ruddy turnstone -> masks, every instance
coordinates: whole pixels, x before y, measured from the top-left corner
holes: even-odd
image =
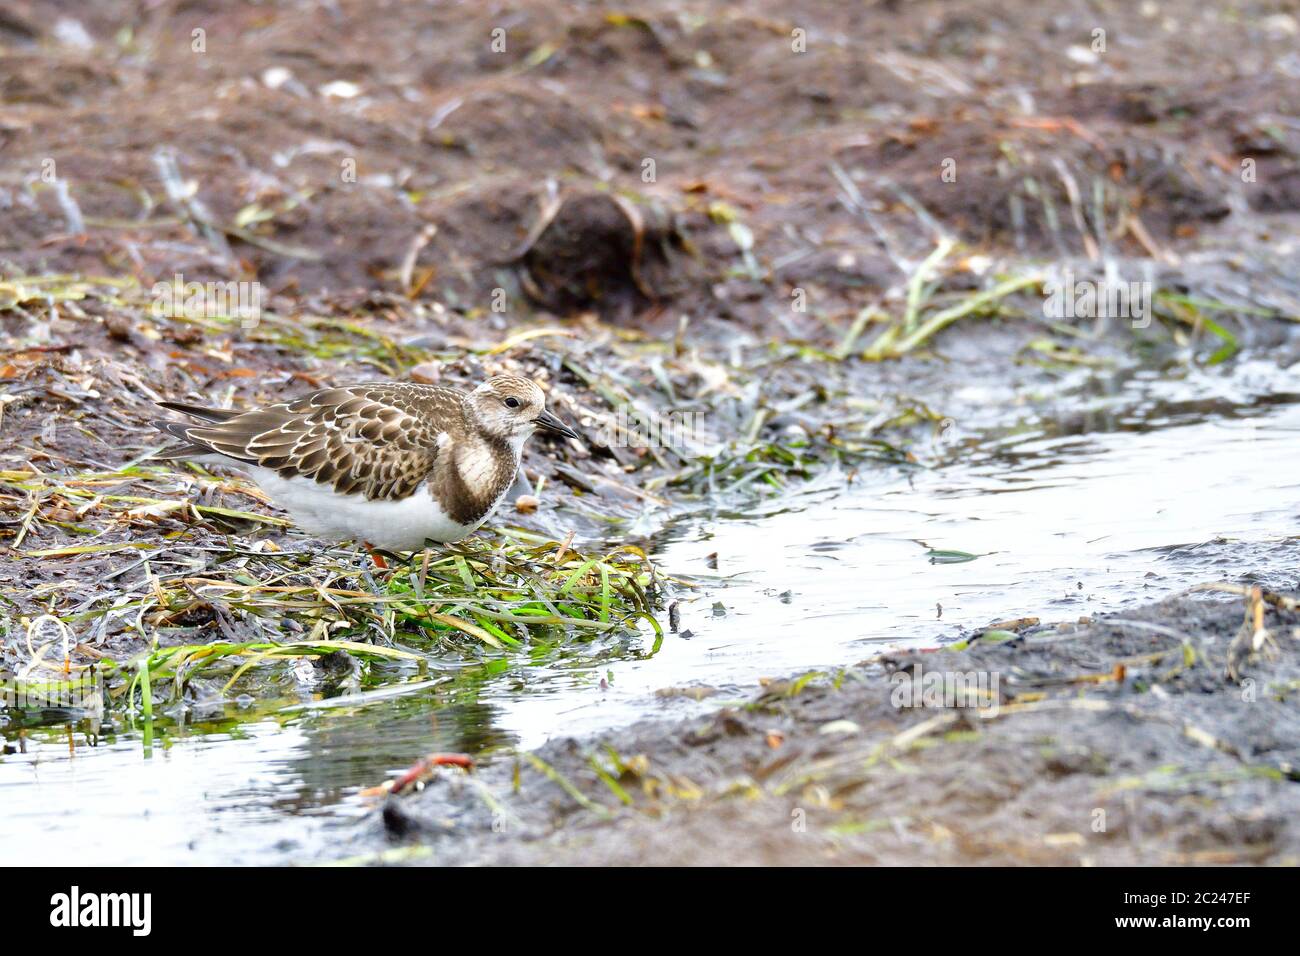
[[[427,542],[453,542],[470,535],[493,513],[516,478],[523,444],[540,427],[575,439],[579,435],[544,408],[544,395],[537,383],[517,376],[496,376],[468,394],[450,387],[410,383],[373,383],[323,389],[293,401],[246,410],[215,409],[174,402],[158,403],[205,423],[155,421],[154,426],[187,444],[157,453],[157,458],[193,460],[243,469],[310,534],[331,539],[357,541],[386,550],[405,551],[423,548]]]

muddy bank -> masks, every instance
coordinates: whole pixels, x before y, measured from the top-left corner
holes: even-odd
[[[671,332],[681,311],[725,336],[740,326],[838,342],[866,298],[901,302],[901,289],[943,233],[979,249],[1056,259],[1149,258],[1170,268],[1208,244],[1235,254],[1242,230],[1267,242],[1272,223],[1300,207],[1300,138],[1293,112],[1295,16],[1266,3],[1228,10],[1177,0],[1146,6],[1027,2],[808,4],[646,2],[634,13],[601,11],[578,3],[522,2],[510,11],[392,4],[376,19],[366,3],[149,5],[116,0],[73,12],[46,0],[20,0],[0,27],[7,71],[0,88],[7,117],[0,129],[0,263],[10,275],[62,272],[136,277],[144,286],[182,272],[187,280],[256,279],[277,299],[366,290],[433,304],[485,321],[548,310],[571,316],[591,311],[626,324]],[[808,308],[790,307],[800,289]]]
[[[652,721],[590,739],[554,741],[533,754],[498,758],[471,776],[443,767],[420,791],[391,797],[342,850],[353,850],[358,862],[623,864],[1026,863],[1061,865],[1290,863],[1300,862],[1300,709],[1300,621],[1293,576],[1264,584],[1263,601],[1207,589],[1120,614],[1076,622],[1000,621],[945,649],[883,656],[839,671],[770,682],[758,695],[684,721]],[[1277,562],[1293,563],[1297,544],[1290,539],[1273,545]],[[1269,589],[1270,584],[1291,589],[1289,598]],[[663,693],[707,695],[699,688]]]

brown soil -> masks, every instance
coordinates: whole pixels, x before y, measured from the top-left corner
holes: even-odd
[[[739,5],[655,0],[628,14],[563,3],[522,3],[510,12],[393,3],[377,15],[363,2],[291,7],[194,2],[142,6],[125,0],[72,8],[42,0],[18,0],[9,12],[5,62],[0,259],[16,272],[59,271],[137,275],[145,285],[179,271],[193,279],[255,277],[280,294],[379,288],[403,293],[401,266],[424,227],[437,227],[412,264],[418,295],[473,314],[489,312],[492,289],[506,288],[514,309],[528,308],[517,282],[499,264],[530,234],[554,190],[599,188],[635,204],[674,210],[706,269],[675,301],[688,312],[714,311],[764,326],[795,285],[812,291],[815,315],[834,317],[865,291],[897,284],[903,274],[871,263],[924,255],[939,224],[973,243],[1048,255],[1080,255],[1095,247],[1139,255],[1192,248],[1236,209],[1295,213],[1300,135],[1293,114],[1295,20],[1286,3],[1248,3],[1228,15],[1193,2],[1163,2],[1148,15],[1131,5],[1064,3],[811,3],[792,15],[786,4],[755,0]],[[207,236],[159,185],[159,150],[168,151],[214,222],[243,233]],[[626,290],[616,282],[543,303],[570,312]],[[73,234],[57,190],[40,177],[49,160],[88,226]],[[76,18],[99,44],[90,51],[53,39],[59,17]],[[760,269],[738,271],[733,218],[752,233]],[[608,240],[608,216],[589,218],[591,242]],[[492,50],[494,29],[504,30],[504,51]],[[1105,52],[1092,51],[1098,29],[1105,31]],[[1242,161],[1254,163],[1254,180],[1243,182]]]

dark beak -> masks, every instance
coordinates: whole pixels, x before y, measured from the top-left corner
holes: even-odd
[[[579,439],[579,434],[554,415],[548,411],[543,410],[534,421],[540,427],[570,438]]]

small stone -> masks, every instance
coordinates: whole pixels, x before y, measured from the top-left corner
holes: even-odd
[[[540,504],[540,500],[536,496],[524,494],[518,497],[515,502],[515,507],[518,512],[528,514],[535,512],[538,508]]]
[[[319,92],[324,97],[333,97],[343,99],[349,99],[358,96],[362,90],[356,84],[346,81],[336,80],[321,86]]]
[[[1281,35],[1291,36],[1296,34],[1300,26],[1294,17],[1286,13],[1278,13],[1266,17],[1263,22],[1266,29],[1270,32]]]
[[[409,372],[410,381],[423,384],[437,384],[441,376],[441,367],[439,363],[428,362],[415,365]]]
[[[1085,65],[1094,65],[1099,62],[1099,57],[1092,49],[1078,45],[1072,45],[1066,49],[1066,56],[1074,62]]]
[[[276,90],[280,89],[293,78],[292,72],[286,68],[282,67],[271,67],[261,73],[261,79],[264,85],[271,89]]]
[[[61,18],[55,23],[54,34],[57,40],[62,44],[84,50],[92,49],[94,45],[94,40],[86,30],[82,23],[72,18]]]
[[[104,327],[110,337],[116,341],[125,342],[131,342],[134,327],[130,320],[122,316],[114,314],[104,319]]]
[[[850,735],[860,733],[860,726],[851,720],[841,719],[829,722],[819,727],[818,732],[821,735]]]

